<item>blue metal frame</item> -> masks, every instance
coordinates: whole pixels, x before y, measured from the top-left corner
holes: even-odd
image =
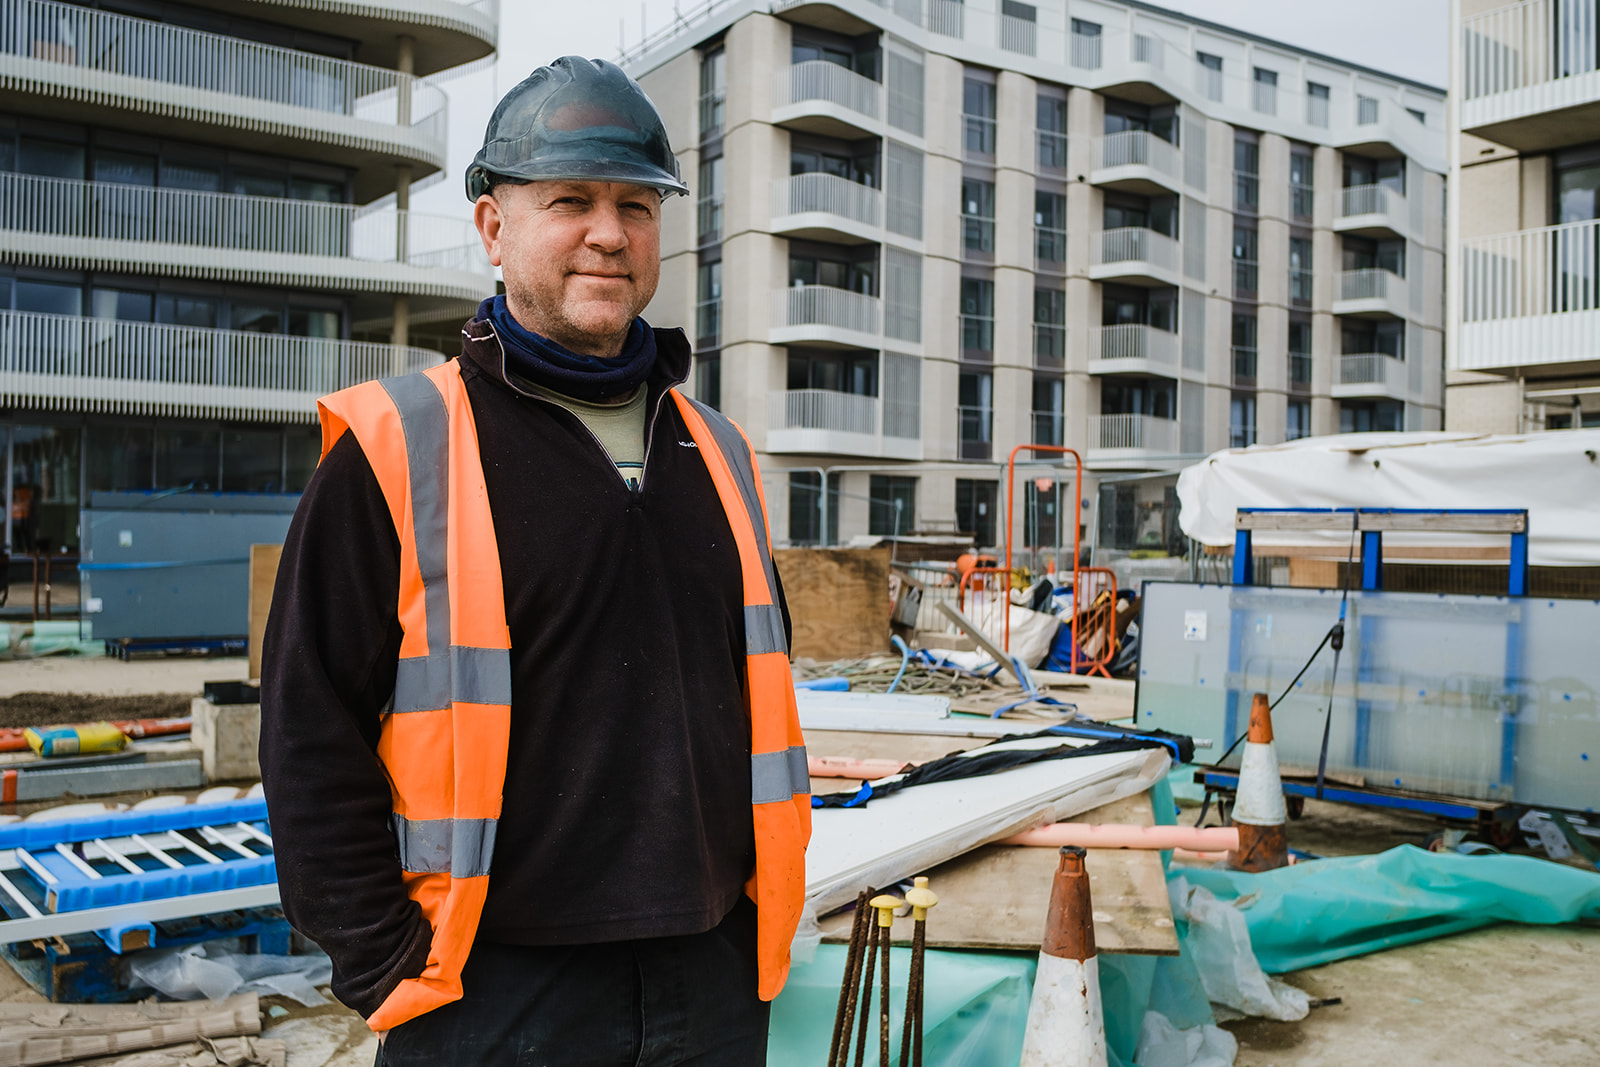
[[[1454,802],[1446,799],[1400,796],[1379,792],[1325,785],[1322,800],[1409,811],[1452,819],[1476,821],[1484,810],[1481,806]],[[1237,789],[1238,774],[1205,770],[1204,785],[1208,788]],[[1288,795],[1316,798],[1316,786],[1292,781],[1283,781],[1283,792]]]

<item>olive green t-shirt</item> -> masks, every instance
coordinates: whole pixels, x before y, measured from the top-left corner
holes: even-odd
[[[637,489],[642,477],[645,455],[645,430],[648,387],[640,385],[629,399],[619,404],[595,404],[566,396],[542,386],[537,387],[538,394],[568,410],[581,420],[594,435],[616,466],[618,472],[630,489]]]

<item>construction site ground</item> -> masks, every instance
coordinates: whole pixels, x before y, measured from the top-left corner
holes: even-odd
[[[1252,1019],[1225,1024],[1240,1041],[1238,1067],[1347,1067],[1351,1064],[1391,1062],[1409,1065],[1587,1067],[1600,1062],[1600,1033],[1592,1024],[1600,1015],[1600,926],[1539,927],[1507,924],[1322,966],[1282,977],[1320,999],[1339,998],[1294,1024]],[[157,659],[128,662],[82,657],[0,663],[0,716],[15,705],[3,699],[22,693],[67,693],[109,697],[168,695],[185,703],[208,681],[245,678],[244,659]],[[375,1059],[376,1041],[359,1017],[335,1003],[311,1009],[277,996],[262,999],[272,1016],[266,1035],[287,1041],[290,1067],[365,1067]],[[1290,830],[1291,846],[1321,856],[1377,853],[1404,843],[1419,844],[1438,824],[1424,817],[1311,801]],[[0,966],[0,1001],[43,1000],[8,967]]]

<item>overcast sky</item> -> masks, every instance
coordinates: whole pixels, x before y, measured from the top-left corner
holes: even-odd
[[[498,63],[441,81],[450,96],[450,161],[445,177],[413,197],[417,211],[466,215],[470,209],[462,189],[462,174],[479,146],[488,117],[499,96],[536,67],[564,53],[614,59],[623,36],[630,45],[640,40],[641,24],[651,33],[672,21],[675,6],[684,12],[701,7],[701,0],[606,0],[503,0]],[[1160,0],[1163,7],[1433,85],[1444,86],[1448,75],[1448,0]]]

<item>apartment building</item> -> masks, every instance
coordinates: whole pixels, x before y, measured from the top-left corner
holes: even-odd
[[[1595,0],[1525,0],[1507,5],[1495,0],[1452,0],[1451,182],[1452,324],[1447,370],[1448,430],[1512,433],[1600,426],[1600,4]]]
[[[447,147],[446,96],[422,77],[493,54],[498,16],[495,0],[342,0],[337,4],[266,0],[0,0],[0,417],[6,454],[7,544],[13,552],[70,552],[78,545],[80,513],[100,491],[299,492],[319,458],[315,399],[329,390],[439,361],[429,342],[448,342],[496,281],[470,223],[409,212],[410,185],[441,172]]]
[[[1343,431],[1440,428],[1443,381],[1445,112],[1443,91],[1135,2],[1108,0],[723,0],[700,9],[623,58],[662,108],[694,192],[694,210],[667,209],[662,287],[646,316],[687,326],[697,341],[696,393],[743,423],[761,455],[775,538],[793,544],[842,543],[862,534],[961,532],[988,546],[1003,542],[1009,509],[1019,545],[1071,548],[1073,517],[1099,548],[1177,547],[1172,473],[1210,451]],[[1071,447],[1088,472],[1081,501],[1065,469],[1029,468],[1008,506],[1003,463],[1017,444]]]

